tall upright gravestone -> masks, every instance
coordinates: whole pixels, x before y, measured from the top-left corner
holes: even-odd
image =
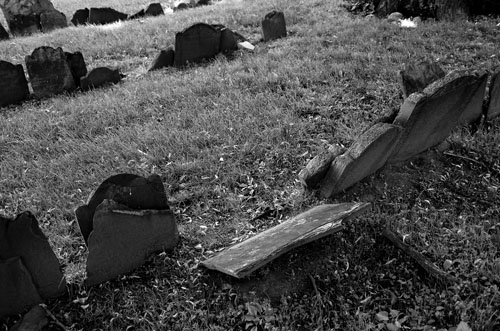
[[[206,59],[213,58],[220,50],[221,31],[208,24],[202,23],[198,23],[176,34],[175,39],[175,67],[181,67],[189,63],[196,63]]]
[[[263,38],[265,42],[281,38],[287,35],[285,18],[283,12],[273,11],[265,15],[264,19],[262,22],[262,26]]]
[[[20,102],[28,98],[29,94],[28,84],[25,75],[22,65],[14,65],[8,62],[4,61],[0,61],[0,107],[2,107],[11,104],[15,104]]]

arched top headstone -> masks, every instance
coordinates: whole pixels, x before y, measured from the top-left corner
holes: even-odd
[[[215,28],[211,25],[204,23],[197,23],[176,34],[175,41],[175,65],[178,67],[186,65],[188,63],[196,63],[206,59],[213,58],[220,50],[220,38],[221,34],[220,30]]]

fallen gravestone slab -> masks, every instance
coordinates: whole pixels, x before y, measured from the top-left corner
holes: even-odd
[[[9,39],[9,35],[8,32],[7,32],[2,24],[0,24],[0,40],[5,40]]]
[[[80,78],[87,75],[87,69],[85,61],[81,52],[76,52],[72,53],[68,52],[64,52],[65,56],[74,80],[76,85],[80,87]]]
[[[281,38],[287,35],[285,19],[283,12],[273,11],[266,15],[262,23],[263,38],[265,42]]]
[[[364,212],[370,207],[370,203],[346,203],[340,204],[321,205],[313,208],[290,219],[251,238],[228,248],[211,258],[201,262],[204,267],[222,272],[231,276],[238,278],[246,277],[259,268],[287,252],[295,248],[339,231],[343,229],[343,222]]]
[[[8,62],[4,61],[0,61],[0,107],[12,104],[18,103],[28,98],[29,94],[29,90],[28,85],[22,65],[14,65]]]
[[[67,18],[63,13],[56,10],[51,11],[47,11],[40,14],[40,21],[41,31],[45,33],[60,28],[64,28],[68,26]]]
[[[38,331],[45,330],[44,328],[49,322],[47,315],[47,311],[40,305],[36,305],[28,311],[22,318],[22,319],[15,324],[9,331]]]
[[[165,50],[161,50],[159,54],[157,55],[153,61],[151,66],[148,71],[151,71],[158,70],[165,67],[169,67],[174,65],[175,52],[172,46],[170,46]]]
[[[489,90],[489,104],[487,110],[486,116],[487,120],[491,120],[495,118],[500,115],[500,71],[496,71],[491,78],[491,82]]]
[[[30,273],[23,263],[20,257],[14,257],[6,260],[0,259],[0,317],[10,315],[21,313],[24,310],[34,305],[43,302],[34,284]]]
[[[205,59],[213,58],[220,50],[220,40],[221,32],[211,25],[203,23],[197,23],[179,33],[176,33],[175,40],[175,67],[181,67],[189,63],[198,63]]]
[[[7,219],[0,216],[0,259],[9,259],[15,257],[21,257],[23,262],[31,276],[40,296],[45,299],[55,298],[65,293],[65,280],[60,268],[58,260],[51,248],[47,239],[38,226],[38,222],[30,212],[23,212],[17,216],[15,220]]]
[[[56,49],[46,46],[35,48],[31,55],[26,56],[25,61],[31,84],[35,96],[39,98],[45,97],[61,93],[65,91],[70,91],[75,89],[76,85],[65,55],[63,51],[60,47]]]
[[[88,24],[89,18],[89,16],[90,10],[87,8],[83,9],[80,9],[75,12],[71,20],[71,21],[75,26],[79,25],[83,25]]]
[[[179,235],[174,214],[170,209],[158,210],[134,210],[110,200],[104,200],[96,209],[94,217],[94,228],[89,237],[89,253],[87,263],[87,277],[85,281],[86,285],[95,285],[113,279],[122,274],[129,272],[145,263],[148,257],[155,252],[174,249],[179,240]]]
[[[343,149],[337,145],[330,145],[328,148],[322,151],[312,159],[308,163],[305,168],[300,171],[298,176],[303,185],[309,189],[314,189],[320,184],[322,180],[325,176],[329,169],[331,164],[336,157],[343,153]]]
[[[127,20],[128,15],[120,12],[108,7],[104,8],[90,8],[88,22],[90,24],[102,25],[116,22],[122,20]]]
[[[88,238],[93,228],[93,221],[96,208],[106,199],[113,200],[132,209],[156,209],[160,210],[169,209],[168,203],[164,187],[161,178],[157,175],[152,175],[147,178],[136,175],[124,173],[112,176],[102,182],[89,198],[87,204],[79,207],[75,212],[81,233],[86,243],[88,244]]]
[[[426,87],[435,81],[445,76],[445,72],[441,68],[437,62],[421,61],[422,62],[406,64],[404,70],[399,71],[400,83],[404,98],[407,98],[410,94],[423,91]]]
[[[82,90],[86,90],[99,87],[105,85],[111,84],[115,84],[121,81],[121,76],[118,69],[113,70],[109,68],[104,67],[100,67],[92,70],[86,75],[80,78],[80,86]]]
[[[468,74],[461,72],[453,72],[426,87],[422,93],[414,93],[407,98],[402,105],[394,123],[404,128],[400,141],[388,162],[398,162],[406,160],[442,142],[459,122],[468,105],[477,93],[485,95],[481,89],[484,84],[484,77],[474,73]]]
[[[330,167],[321,184],[321,195],[326,198],[330,197],[348,188],[383,167],[396,146],[401,133],[401,128],[392,124],[382,123],[377,123],[362,134],[345,153],[335,158]]]

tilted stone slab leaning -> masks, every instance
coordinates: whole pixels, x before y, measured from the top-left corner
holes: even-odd
[[[29,90],[28,85],[24,71],[22,65],[14,65],[8,62],[4,61],[0,61],[0,107],[21,102],[29,97]]]
[[[331,145],[326,149],[322,151],[312,159],[308,163],[305,168],[300,171],[298,176],[303,185],[309,189],[315,189],[321,182],[325,176],[335,158],[344,152],[343,148],[337,145]]]
[[[202,23],[198,23],[187,28],[181,32],[176,33],[175,40],[175,67],[181,67],[189,63],[197,63],[203,60],[212,58],[220,52],[220,47],[221,31],[208,24]]]
[[[500,115],[500,70],[495,72],[492,76],[491,81],[489,92],[489,104],[487,109],[486,116],[487,120],[492,120]]]
[[[437,62],[421,61],[421,62],[406,64],[404,69],[399,72],[400,83],[404,99],[413,93],[423,91],[428,85],[445,76],[445,72],[441,68]]]

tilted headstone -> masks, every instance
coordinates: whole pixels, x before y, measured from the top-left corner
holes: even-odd
[[[330,197],[350,187],[383,167],[396,146],[401,134],[401,128],[391,124],[381,123],[377,123],[360,135],[344,154],[336,157],[322,181],[320,189],[321,195],[326,198]]]
[[[130,20],[141,18],[145,17],[145,11],[146,10],[142,9],[140,11],[134,14],[129,15],[127,19]]]
[[[437,62],[421,61],[422,62],[406,64],[404,69],[399,72],[400,83],[404,98],[408,97],[410,94],[423,91],[426,87],[435,81],[445,76],[445,72],[441,68]]]
[[[87,75],[87,68],[83,56],[81,52],[76,52],[72,53],[68,52],[64,52],[67,61],[74,80],[76,85],[80,87],[80,78],[86,75]]]
[[[40,19],[41,31],[44,32],[48,32],[56,29],[68,27],[67,17],[61,12],[54,10],[55,11],[50,11],[42,12],[40,15]]]
[[[41,31],[40,19],[39,15],[30,14],[32,15],[12,15],[8,21],[8,26],[10,31],[13,36],[20,36],[29,35],[37,33]]]
[[[208,24],[202,23],[197,23],[179,33],[176,33],[175,40],[175,66],[180,67],[185,65],[188,63],[198,63],[205,59],[213,58],[220,50],[220,39],[221,33],[219,30]]]
[[[81,233],[86,243],[88,243],[88,238],[93,228],[93,220],[95,211],[98,205],[102,203],[105,199],[113,200],[130,208],[137,209],[154,209],[163,210],[169,208],[165,191],[161,178],[157,175],[152,175],[147,178],[137,175],[124,173],[112,176],[102,182],[89,198],[87,204],[79,207],[75,212]]]
[[[61,93],[65,91],[70,91],[76,88],[75,82],[65,55],[61,48],[56,49],[46,46],[35,48],[31,55],[26,56],[25,61],[32,88],[35,96],[39,98]]]
[[[38,222],[30,212],[23,212],[17,216],[14,220],[0,217],[0,259],[4,260],[16,257],[20,257],[30,274],[38,292],[43,299],[48,299],[57,297],[65,293],[65,279],[60,269],[59,261],[52,250],[47,239],[38,226]]]
[[[219,30],[221,34],[220,37],[220,42],[219,51],[224,53],[236,50],[238,49],[237,40],[235,35],[232,30],[228,28],[223,25],[213,25],[215,28]]]
[[[83,25],[88,24],[89,20],[89,16],[90,10],[87,8],[83,9],[80,9],[75,12],[71,20],[71,21],[75,26],[79,25]]]
[[[470,100],[466,105],[460,117],[458,124],[465,124],[476,123],[480,121],[484,113],[483,106],[484,101],[485,97],[488,80],[488,74],[484,71],[478,71],[474,72],[464,72],[464,74],[469,74],[477,76],[480,83],[475,92],[472,96]]]
[[[88,74],[80,78],[80,86],[82,90],[86,90],[99,87],[104,85],[111,84],[115,84],[121,81],[121,76],[118,69],[112,69],[104,67],[98,67],[100,68],[95,68],[91,70]]]
[[[138,210],[129,208],[114,201],[105,199],[97,208],[94,217],[94,227],[89,237],[89,253],[87,261],[87,277],[85,281],[86,285],[95,285],[113,279],[122,274],[129,272],[145,263],[149,256],[153,253],[160,251],[173,249],[179,241],[179,235],[174,214],[170,209],[156,210]]]
[[[0,61],[0,107],[21,102],[29,97],[29,90],[28,85],[24,71],[22,65],[14,65],[8,62],[4,61]]]
[[[431,84],[421,93],[415,93],[406,98],[394,122],[404,128],[400,141],[388,162],[398,162],[406,160],[442,142],[449,134],[453,128],[458,125],[463,113],[475,95],[485,92],[481,90],[484,85],[484,77],[475,73],[467,74],[460,72],[452,72],[441,79]]]
[[[322,180],[325,176],[329,169],[331,164],[335,158],[339,155],[343,153],[343,148],[337,145],[330,145],[328,148],[322,151],[312,159],[308,163],[305,168],[300,171],[298,176],[300,181],[309,189],[314,189],[320,184]]]
[[[9,35],[8,32],[7,32],[2,24],[0,24],[0,40],[5,40],[9,39]]]
[[[161,50],[159,54],[155,57],[149,70],[147,71],[152,71],[160,69],[165,67],[169,67],[174,65],[175,52],[172,46],[170,46],[165,50]]]
[[[262,23],[263,38],[265,42],[281,38],[287,35],[285,18],[283,12],[273,11],[266,15]]]
[[[164,13],[162,5],[159,3],[152,3],[146,8],[145,12],[145,16],[159,16],[164,15]]]
[[[500,115],[500,70],[498,70],[492,74],[491,81],[489,91],[489,102],[486,115],[487,120],[491,120],[495,118]]]
[[[120,12],[108,7],[104,8],[90,8],[88,23],[93,24],[100,25],[112,23],[122,20],[127,20],[128,15]]]

